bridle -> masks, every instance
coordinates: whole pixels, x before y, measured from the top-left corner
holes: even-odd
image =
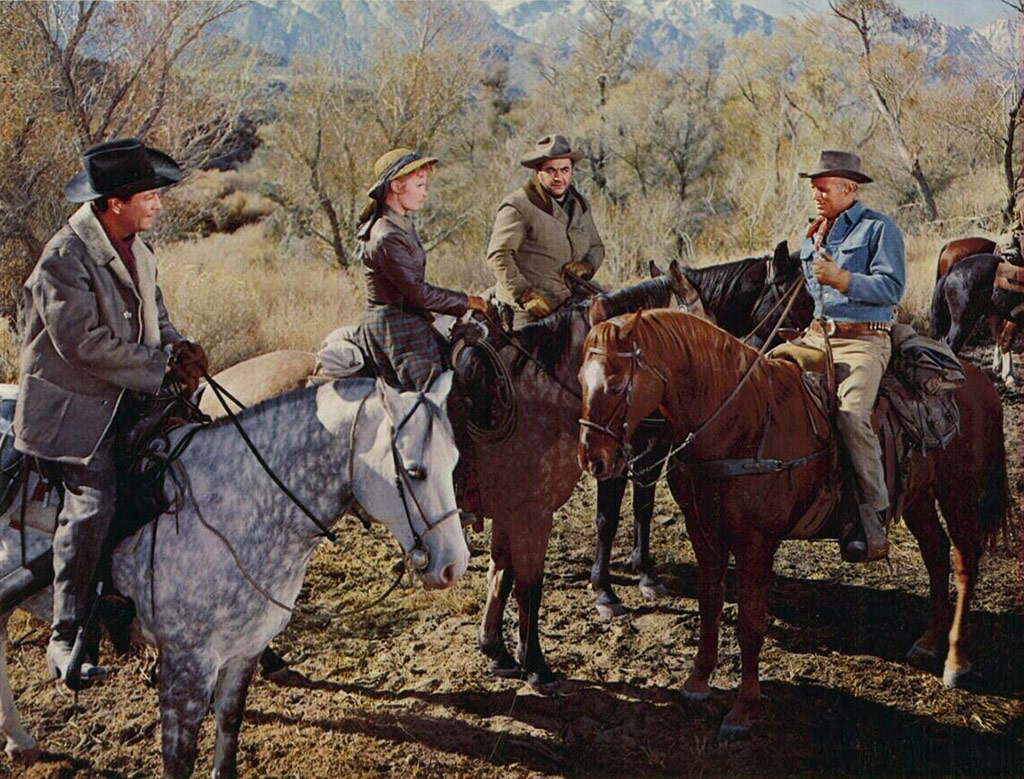
[[[582,418],[578,420],[580,427],[607,436],[617,444],[617,453],[625,461],[628,471],[633,463],[632,448],[629,438],[629,413],[634,393],[634,382],[638,371],[646,371],[656,376],[667,387],[668,381],[664,373],[645,358],[640,347],[636,344],[631,351],[611,353],[617,357],[630,359],[630,366],[626,384],[620,400],[613,409],[604,425]],[[587,359],[591,354],[607,358],[609,353],[598,347],[590,347],[587,351]],[[621,408],[623,421],[617,433],[611,428],[612,424],[619,414]]]
[[[632,400],[634,379],[638,370],[647,370],[659,378],[666,387],[668,383],[666,376],[643,357],[639,346],[635,345],[632,351],[613,353],[619,358],[630,358],[630,371],[623,401],[617,404],[608,420],[604,425],[583,419],[579,420],[581,426],[611,437],[618,444],[617,455],[624,457],[627,469],[631,469],[631,447],[628,441],[627,423],[629,407]],[[783,309],[766,339],[732,391],[710,416],[694,429],[689,432],[683,442],[673,447],[663,459],[662,465],[677,457],[696,440],[737,396],[763,358],[772,339],[788,316],[797,297],[803,278],[797,278],[772,310],[784,303]],[[610,427],[623,403],[625,415],[620,434],[616,434]],[[607,357],[608,353],[592,346],[587,353]],[[791,462],[802,464],[802,459]]]
[[[454,514],[460,513],[457,507],[432,520],[427,515],[415,495],[413,480],[423,480],[426,474],[422,466],[407,467],[397,444],[398,436],[403,428],[422,405],[428,411],[430,428],[439,412],[436,406],[427,399],[424,391],[419,391],[412,407],[396,426],[392,411],[388,405],[384,394],[378,388],[383,406],[388,417],[390,426],[389,440],[395,472],[395,486],[401,499],[406,520],[415,544],[405,553],[405,566],[412,571],[424,571],[430,564],[429,552],[423,540],[426,535]],[[352,427],[349,465],[350,485],[355,499],[354,463],[355,457],[355,434],[360,411],[365,403],[365,397],[361,403]],[[409,504],[410,499],[425,529],[422,534],[417,530]]]

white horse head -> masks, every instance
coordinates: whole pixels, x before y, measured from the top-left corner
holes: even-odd
[[[452,385],[453,373],[449,371],[441,374],[425,392],[399,392],[381,381],[377,381],[377,394],[367,400],[365,412],[357,423],[352,469],[354,497],[367,514],[383,524],[393,533],[406,553],[408,566],[416,571],[427,589],[445,588],[453,584],[468,568],[469,553],[455,500],[453,472],[459,456],[451,425],[443,408]],[[329,384],[319,392],[332,392]]]

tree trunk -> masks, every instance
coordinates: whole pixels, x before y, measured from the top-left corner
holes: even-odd
[[[1004,212],[1005,220],[1012,225],[1015,219],[1014,213],[1016,202],[1016,177],[1014,171],[1014,144],[1017,130],[1020,123],[1022,106],[1024,102],[1024,90],[1022,90],[1015,104],[1010,110],[1009,114],[1003,160],[1003,165],[1008,197]]]

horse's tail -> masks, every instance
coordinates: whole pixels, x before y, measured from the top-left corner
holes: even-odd
[[[930,338],[941,340],[949,331],[951,327],[951,315],[945,295],[945,286],[948,276],[941,276],[937,282],[932,297],[930,310],[929,331]]]
[[[948,263],[944,264],[944,256],[951,242],[947,242],[941,247],[936,264],[936,282],[948,271]]]
[[[983,547],[993,547],[1001,536],[1007,541],[1015,543],[1020,534],[1020,517],[1016,515],[1010,498],[1009,483],[1007,471],[1005,445],[1001,434],[998,443],[998,456],[994,466],[988,472],[988,476],[979,500],[979,531]]]

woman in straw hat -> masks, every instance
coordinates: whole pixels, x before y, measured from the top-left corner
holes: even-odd
[[[432,326],[432,312],[461,317],[469,309],[486,312],[489,307],[483,298],[431,285],[425,281],[426,254],[410,215],[424,206],[428,195],[428,176],[437,160],[402,147],[387,152],[376,161],[374,171],[377,181],[368,192],[371,202],[363,211],[358,236],[361,242],[368,304],[362,322],[361,331],[365,349],[380,377],[390,384],[404,390],[425,389],[431,377],[448,367],[447,346],[442,336]]]

